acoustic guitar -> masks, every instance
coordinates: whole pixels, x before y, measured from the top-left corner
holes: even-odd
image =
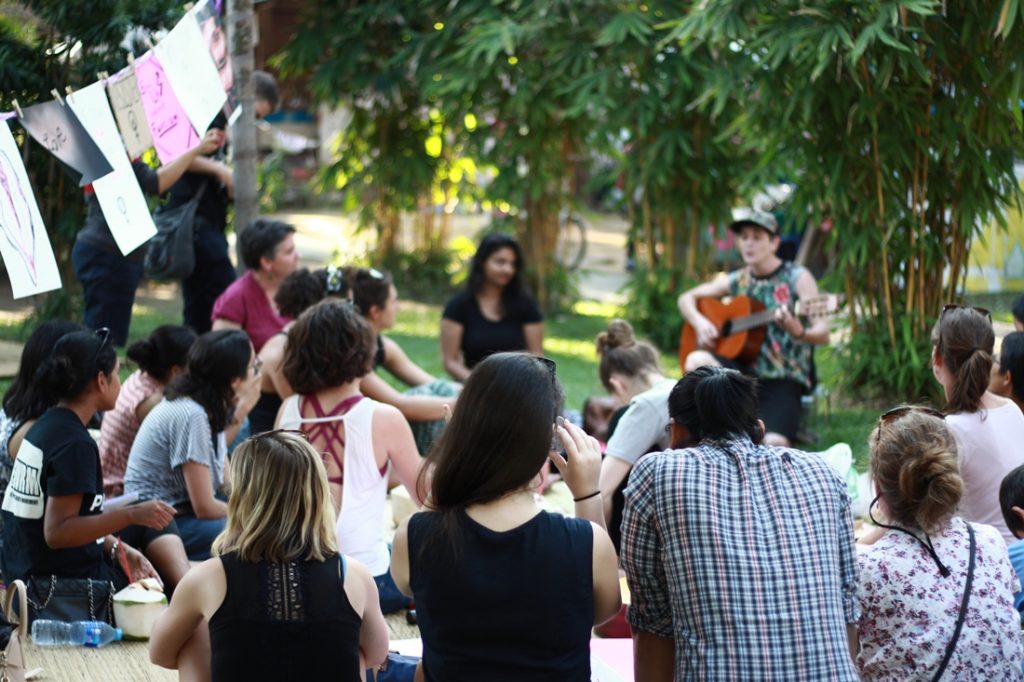
[[[774,321],[775,309],[767,310],[761,302],[746,296],[737,296],[726,302],[712,298],[702,298],[697,301],[697,309],[718,328],[719,334],[714,348],[706,349],[722,357],[747,365],[753,364],[756,360],[767,331],[766,326]],[[794,314],[812,321],[834,315],[841,308],[842,296],[833,294],[824,294],[804,300],[799,300]],[[684,323],[680,340],[679,353],[680,367],[684,367],[687,355],[698,348],[696,332],[691,324]]]

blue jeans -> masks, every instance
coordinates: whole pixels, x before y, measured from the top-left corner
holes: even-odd
[[[83,289],[84,301],[84,324],[91,329],[108,327],[115,344],[123,347],[127,341],[135,295],[143,270],[142,263],[128,259],[119,253],[103,249],[77,240],[72,248],[72,262],[75,275]]]
[[[412,605],[412,600],[400,592],[389,571],[383,574],[374,578],[378,591],[381,609],[384,614],[390,614],[408,608]]]
[[[214,519],[199,519],[190,513],[183,513],[175,518],[180,536],[184,545],[188,559],[192,561],[202,561],[210,558],[212,541],[224,530],[226,523],[226,518]]]

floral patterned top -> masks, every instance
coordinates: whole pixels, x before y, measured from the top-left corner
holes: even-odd
[[[930,681],[940,664],[956,624],[967,575],[969,543],[966,522],[956,516],[940,533],[930,536],[936,553],[951,573],[945,579],[923,546],[903,533],[889,530],[880,540],[860,554],[860,651],[856,659],[862,680]],[[1006,546],[997,530],[987,525],[972,524],[976,537],[976,559],[973,586],[961,635],[943,677],[950,680],[1021,680],[1024,657],[1019,620],[1012,601],[1019,584],[1008,559]]]
[[[778,324],[772,323],[767,326],[766,337],[753,368],[758,377],[765,379],[789,379],[801,383],[808,389],[812,388],[811,377],[812,346],[796,339]],[[730,296],[745,295],[758,301],[769,311],[784,306],[792,307],[797,302],[796,282],[804,271],[804,267],[785,260],[780,267],[766,277],[755,276],[747,267],[729,273],[728,280]]]

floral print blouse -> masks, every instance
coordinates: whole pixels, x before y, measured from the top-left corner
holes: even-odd
[[[951,573],[945,579],[924,547],[906,534],[890,530],[872,546],[860,553],[860,651],[856,659],[862,680],[930,681],[940,664],[956,624],[967,576],[969,541],[966,522],[956,516],[940,533],[930,536],[936,554]],[[1019,618],[1013,607],[1013,595],[1019,585],[1008,558],[1006,546],[997,530],[987,525],[972,524],[976,538],[976,559],[972,591],[962,632],[943,678],[950,680],[1021,680],[1024,655]]]

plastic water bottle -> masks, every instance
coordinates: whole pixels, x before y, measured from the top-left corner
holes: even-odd
[[[120,641],[123,636],[122,630],[100,621],[80,621],[68,623],[50,620],[37,620],[32,624],[31,633],[33,644],[45,646],[66,645],[82,645],[95,648],[103,646],[113,641]]]

